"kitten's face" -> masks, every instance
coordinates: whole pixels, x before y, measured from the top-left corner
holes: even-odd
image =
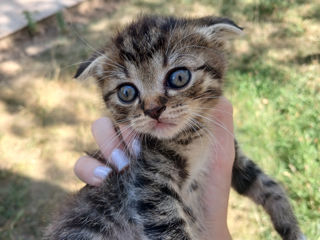
[[[223,54],[223,48],[224,34],[233,34],[237,31],[241,31],[234,23],[224,19],[203,18],[194,20],[154,17],[145,17],[130,25],[123,31],[117,35],[105,50],[94,57],[92,63],[79,69],[77,76],[88,74],[94,75],[97,79],[107,106],[116,122],[128,125],[137,133],[149,134],[161,139],[173,138],[181,132],[201,128],[209,117],[208,113],[213,107],[217,99],[222,94],[222,79],[225,67],[225,62]]]

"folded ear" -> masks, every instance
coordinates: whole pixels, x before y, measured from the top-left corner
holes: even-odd
[[[198,24],[197,31],[202,34],[207,38],[210,40],[217,41],[224,41],[242,36],[244,34],[243,32],[243,28],[242,28],[235,24],[232,20],[225,18],[212,18],[206,17],[208,18],[202,18],[198,20]]]
[[[102,64],[102,60],[106,57],[98,53],[95,53],[93,56],[86,61],[82,63],[81,63],[74,76],[74,78],[82,80],[90,77],[94,77],[99,75],[103,71]]]

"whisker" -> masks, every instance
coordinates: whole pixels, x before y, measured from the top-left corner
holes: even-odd
[[[222,110],[223,109],[218,109],[213,107],[211,108],[204,108],[198,107],[194,110],[200,109],[201,110],[206,110],[219,111],[225,113],[229,115],[232,115],[230,112]]]
[[[218,120],[217,121],[217,117],[216,119],[215,117],[211,115],[206,115],[208,114],[204,113],[205,115],[206,116],[214,118],[215,121],[220,124],[225,128],[227,127],[222,123],[224,122],[222,122]],[[235,138],[233,134],[229,133],[234,137],[232,138]],[[225,130],[227,130],[226,128]]]
[[[100,149],[96,151],[95,152],[92,156],[92,157],[96,157],[99,152],[101,151],[103,153],[106,148],[110,146],[110,144],[112,144],[121,134],[121,132],[117,132],[111,137],[112,138],[101,145],[103,146],[100,146]],[[125,130],[126,130],[133,126],[133,124],[131,124],[127,126],[126,125]]]
[[[104,64],[117,68],[124,69],[125,67],[121,65],[116,62],[111,60],[105,53],[95,48],[91,45],[90,46],[89,42],[82,37],[80,35],[73,25],[71,24],[70,23],[71,29],[75,35],[84,45],[95,53],[104,58],[109,62],[105,62]]]
[[[215,121],[217,120],[211,119],[209,118],[200,114],[194,112],[191,114],[193,114],[202,118],[206,119],[207,121],[211,122],[216,125],[220,127],[225,130],[228,134],[234,138],[235,138],[234,134],[233,134],[220,122]]]
[[[199,123],[197,123],[197,120],[190,117],[189,120],[190,122],[191,120],[191,125],[193,129],[198,135],[200,139],[201,143],[202,146],[203,142],[203,139],[198,131],[196,131],[196,127],[195,129],[192,125],[193,124],[200,129],[201,129],[201,127]]]
[[[118,124],[121,124],[124,123],[132,121],[129,119],[123,119],[125,120],[120,120],[114,121]]]
[[[61,70],[65,70],[67,68],[71,68],[69,67],[80,65],[84,63],[91,63],[91,61],[82,61],[78,62],[64,66],[65,67],[61,68]]]
[[[193,100],[208,99],[217,99],[221,96],[210,96],[202,95],[202,96],[199,96],[192,98]],[[204,96],[205,97],[201,97],[203,96]]]
[[[226,150],[223,145],[219,142],[218,138],[216,138],[207,128],[207,132],[210,133],[211,133],[213,140],[213,146],[215,150],[215,156],[217,160],[217,152],[216,148],[219,147],[223,150],[222,151],[226,153]]]

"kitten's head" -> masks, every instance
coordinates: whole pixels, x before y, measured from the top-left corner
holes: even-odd
[[[225,61],[223,48],[225,41],[242,34],[242,29],[229,19],[209,17],[194,19],[179,19],[171,17],[156,17],[144,16],[131,24],[113,38],[102,51],[96,52],[92,58],[80,66],[75,77],[80,78],[95,77],[102,91],[103,98],[115,121],[129,125],[138,133],[149,134],[158,138],[173,138],[181,132],[191,129],[198,129],[208,117],[207,113],[215,104],[217,99],[222,93],[223,76],[225,69]]]

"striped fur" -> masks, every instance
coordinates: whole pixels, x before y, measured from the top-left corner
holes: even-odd
[[[142,146],[141,154],[137,157],[131,156],[131,163],[129,169],[122,173],[113,172],[100,187],[86,186],[72,198],[56,220],[49,226],[44,239],[53,240],[93,239],[98,240],[175,239],[188,240],[203,239],[205,231],[205,208],[202,202],[202,195],[205,184],[207,167],[212,140],[211,123],[207,112],[215,106],[217,98],[222,95],[224,73],[226,66],[223,47],[226,40],[240,34],[242,29],[229,19],[209,17],[197,19],[179,19],[171,17],[147,16],[139,19],[128,26],[116,35],[103,50],[97,51],[91,59],[80,67],[75,77],[80,78],[95,77],[101,90],[102,96],[116,126],[121,123],[129,124],[134,130],[135,137],[140,139]],[[303,239],[296,220],[285,194],[279,185],[262,172],[257,166],[242,153],[236,142],[236,157],[233,169],[232,185],[239,193],[249,197],[258,204],[262,205],[270,216],[275,228],[284,240],[299,240]],[[179,90],[169,88],[166,82],[171,71],[179,66],[189,70],[192,76],[187,86]],[[116,95],[120,85],[129,84],[134,85],[139,92],[136,99],[129,104],[122,103]],[[157,116],[157,121],[169,121],[171,126],[160,130],[155,127],[155,120],[147,112],[155,109],[163,109]],[[100,155],[100,160],[105,161]]]
[[[283,239],[304,239],[299,228],[298,223],[292,211],[291,207],[284,191],[280,185],[264,173],[262,171],[255,163],[242,153],[236,141],[236,156],[233,170],[232,187],[240,194],[247,196],[255,202],[256,204],[261,205],[270,216],[275,229]]]

